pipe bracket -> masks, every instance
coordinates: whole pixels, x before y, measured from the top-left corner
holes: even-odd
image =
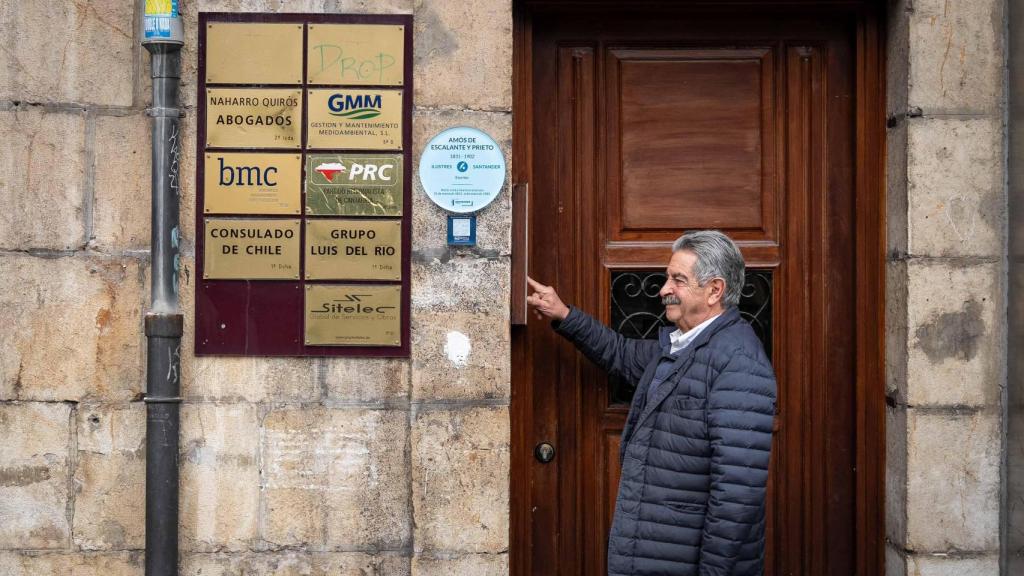
[[[183,118],[186,116],[184,109],[170,107],[151,107],[145,109],[145,114],[150,117],[160,117]]]
[[[180,338],[183,334],[183,315],[179,313],[175,314],[157,313],[148,313],[145,318],[145,334],[147,337]]]
[[[147,404],[154,403],[170,403],[179,404],[184,400],[180,397],[151,397],[147,396],[143,398],[143,402]]]

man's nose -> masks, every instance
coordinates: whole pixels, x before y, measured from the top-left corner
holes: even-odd
[[[672,293],[669,287],[669,283],[667,280],[662,286],[659,292],[659,296],[664,297]]]

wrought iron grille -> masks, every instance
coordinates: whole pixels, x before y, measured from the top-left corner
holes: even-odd
[[[666,279],[664,272],[635,271],[613,271],[611,279],[611,327],[628,338],[656,339],[660,328],[670,324],[665,318],[665,312],[658,294]],[[749,322],[762,342],[769,357],[772,349],[772,271],[767,269],[747,269],[739,307],[741,316]],[[610,400],[612,404],[629,403],[633,397],[634,386],[612,375],[609,379]]]

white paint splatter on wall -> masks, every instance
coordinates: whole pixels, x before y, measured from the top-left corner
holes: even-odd
[[[472,347],[469,338],[460,332],[452,331],[447,334],[447,341],[444,347],[444,352],[455,367],[461,368],[466,365]]]

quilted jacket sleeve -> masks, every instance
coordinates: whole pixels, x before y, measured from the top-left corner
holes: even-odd
[[[741,352],[736,352],[710,385],[708,393],[708,434],[711,446],[710,493],[702,539],[700,565],[700,576],[737,576],[734,569],[742,543],[750,541],[750,531],[763,517],[776,394],[776,384],[772,368],[765,362],[760,362]]]
[[[557,332],[569,340],[589,359],[608,372],[622,377],[633,384],[638,383],[648,363],[659,354],[659,346],[657,341],[626,338],[602,324],[591,316],[573,307],[567,317],[554,325]]]

